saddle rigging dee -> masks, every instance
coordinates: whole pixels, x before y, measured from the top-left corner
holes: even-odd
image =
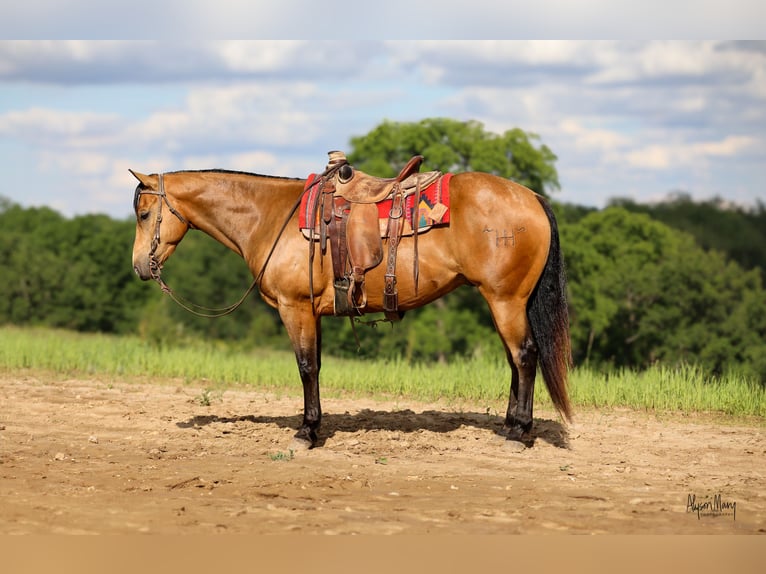
[[[422,191],[443,177],[440,171],[418,172],[424,156],[415,155],[395,178],[380,178],[371,176],[352,167],[342,152],[332,150],[325,173],[307,181],[307,190],[314,186],[319,187],[307,202],[305,214],[307,225],[314,227],[303,231],[311,240],[309,249],[310,269],[312,270],[316,239],[320,244],[321,252],[325,253],[329,241],[333,268],[335,293],[334,314],[348,316],[361,315],[367,302],[364,280],[365,272],[382,263],[384,254],[383,239],[387,239],[387,258],[383,298],[386,320],[397,320],[401,318],[398,308],[398,292],[396,286],[396,258],[400,240],[403,235],[412,235],[414,240],[413,272],[416,290],[418,275],[417,240],[419,221],[419,209]],[[430,212],[432,221],[440,222],[446,211],[444,204],[437,203]],[[387,217],[380,218],[378,203],[390,201],[391,207]],[[405,214],[405,207],[411,195],[413,215]],[[313,277],[308,278],[313,285]]]

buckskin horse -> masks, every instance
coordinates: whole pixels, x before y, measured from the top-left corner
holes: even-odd
[[[418,274],[398,273],[396,280],[399,313],[422,306],[465,284],[474,285],[487,302],[497,331],[503,343],[511,371],[510,396],[501,435],[528,444],[533,423],[534,384],[538,364],[555,408],[567,421],[572,419],[567,387],[571,357],[565,274],[557,225],[552,209],[543,197],[510,180],[482,172],[464,172],[451,177],[449,193],[450,224],[432,227],[427,233],[401,238],[398,254],[400,268],[417,267]],[[304,419],[294,438],[294,447],[311,448],[317,444],[321,418],[319,379],[321,360],[321,316],[335,314],[336,298],[332,265],[322,263],[325,256],[307,257],[307,239],[299,229],[297,207],[308,186],[306,180],[222,170],[182,171],[148,175],[130,171],[139,181],[133,200],[137,221],[132,260],[135,272],[142,280],[155,279],[166,289],[159,272],[189,229],[199,229],[243,257],[255,279],[254,283],[265,302],[278,310],[294,349],[304,393]],[[364,313],[384,311],[385,265],[378,265],[366,271]]]

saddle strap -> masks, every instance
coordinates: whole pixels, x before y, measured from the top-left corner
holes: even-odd
[[[416,186],[416,191],[412,216],[413,238],[413,249],[414,253],[413,258],[413,272],[415,296],[419,295],[418,294],[419,267],[418,246],[418,234],[420,215],[420,211],[421,185],[419,180]]]
[[[388,230],[388,256],[384,287],[384,297],[383,306],[386,319],[396,321],[401,319],[398,309],[398,291],[396,285],[396,258],[398,246],[402,234],[404,221],[403,214],[404,194],[398,182],[394,186],[391,211],[389,215]]]
[[[323,181],[323,185],[318,195],[321,195],[321,206],[322,210],[321,214],[320,231],[320,241],[322,253],[326,251],[326,247],[328,236],[328,230],[331,224],[333,213],[334,202],[333,200],[335,188],[334,184],[331,182]]]
[[[332,203],[333,208],[332,215],[328,226],[329,230],[331,253],[334,276],[336,280],[343,278],[347,275],[346,271],[347,267],[348,253],[346,229],[350,205],[344,198],[328,196],[328,200]]]
[[[321,190],[325,183],[323,179],[320,180],[319,176],[312,175],[311,179],[307,186],[307,189],[314,185],[317,180],[319,180],[318,184],[319,190],[314,201],[307,206],[308,211],[307,216],[307,220],[312,222],[316,221],[316,216],[319,205],[319,201],[322,196]],[[315,241],[309,241],[309,292],[311,297],[312,307],[314,302],[313,275],[313,264],[315,257]],[[322,244],[322,249],[324,249],[324,241]]]

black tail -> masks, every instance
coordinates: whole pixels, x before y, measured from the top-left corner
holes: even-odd
[[[551,229],[551,242],[548,257],[542,274],[528,304],[527,313],[533,336],[538,348],[539,366],[554,406],[567,421],[572,419],[572,410],[568,395],[568,372],[572,365],[568,307],[566,295],[567,283],[563,258],[560,247],[558,228],[554,214],[548,202],[544,198],[537,196],[549,220]]]

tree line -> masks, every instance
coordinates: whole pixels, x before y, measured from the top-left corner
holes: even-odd
[[[750,210],[717,200],[698,202],[678,193],[661,203],[646,204],[618,198],[601,210],[554,202],[568,275],[574,362],[601,369],[646,367],[655,364],[699,364],[712,375],[734,372],[766,382],[766,294],[763,283],[766,266],[766,208],[760,203]],[[198,318],[174,304],[154,283],[141,283],[132,272],[131,255],[135,222],[95,214],[67,218],[47,207],[24,208],[0,197],[0,324],[30,325],[121,334],[137,334],[163,346],[202,338],[240,347],[290,347],[276,312],[254,295],[233,314],[217,319]],[[415,152],[426,156],[425,169],[485,171],[512,178],[549,197],[559,186],[554,154],[534,135],[515,128],[503,134],[490,134],[478,123],[436,118],[414,123],[385,122],[366,135],[352,139],[349,160],[361,169],[382,176],[393,175]],[[347,318],[324,318],[324,353],[341,356],[401,358],[410,361],[448,361],[457,356],[504,355],[485,302],[474,288],[465,286],[424,308],[409,312],[400,324],[351,324]],[[191,231],[164,268],[163,276],[174,290],[191,301],[221,308],[237,300],[252,280],[242,259],[200,232]]]

